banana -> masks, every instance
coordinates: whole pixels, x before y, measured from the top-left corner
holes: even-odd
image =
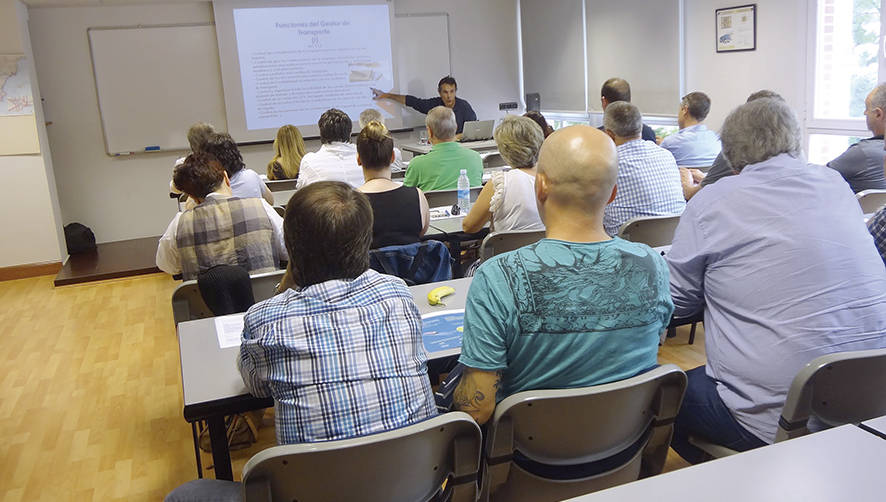
[[[430,305],[443,305],[442,298],[451,294],[455,293],[455,289],[449,286],[442,286],[436,288],[432,290],[428,293],[428,301]]]

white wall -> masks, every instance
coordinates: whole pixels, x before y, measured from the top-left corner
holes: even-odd
[[[0,169],[4,184],[4,196],[0,198],[0,233],[3,237],[0,241],[0,267],[62,261],[66,256],[55,187],[50,156],[36,76],[32,67],[31,76],[32,90],[36,105],[35,109],[38,136],[42,154],[21,156],[0,156]],[[18,0],[1,0],[0,5],[0,54],[22,53],[33,62],[27,27],[27,10]]]
[[[173,152],[111,158],[105,152],[86,32],[87,27],[175,23],[206,23],[213,19],[209,2],[112,6],[30,8],[31,35],[38,73],[41,79],[47,117],[54,123],[48,128],[49,140],[55,160],[61,210],[65,223],[79,221],[94,229],[98,243],[157,235],[162,233],[175,211],[175,205],[167,196],[173,161],[182,154]],[[517,73],[516,20],[514,0],[447,0],[395,0],[395,12],[403,13],[450,12],[452,71],[459,83],[459,95],[470,100],[480,118],[499,118],[498,102],[518,100]],[[258,145],[241,148],[248,167],[262,173],[271,155],[271,145]],[[318,142],[309,142],[307,150],[317,150]],[[396,139],[401,140],[410,134],[397,134]]]
[[[755,0],[757,5],[757,47],[756,51],[729,53],[715,53],[715,9],[733,6],[742,3],[731,0],[684,0],[685,30],[686,92],[703,91],[712,98],[712,108],[707,121],[708,127],[718,130],[729,111],[744,102],[750,93],[764,88],[779,92],[795,110],[802,123],[806,110],[806,64],[808,25],[807,0]]]

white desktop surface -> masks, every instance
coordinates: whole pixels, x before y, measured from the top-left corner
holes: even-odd
[[[886,500],[886,478],[883,474],[886,457],[886,441],[853,425],[846,425],[836,428],[645,479],[568,500],[581,502],[646,500],[658,502],[795,502],[834,502],[839,501],[870,502]]]
[[[886,435],[886,416],[885,416],[874,419],[868,420],[863,422],[864,425],[881,433]],[[886,500],[886,496],[884,496],[884,500]]]

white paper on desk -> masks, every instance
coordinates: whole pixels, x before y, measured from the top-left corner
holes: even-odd
[[[431,208],[429,212],[430,220],[437,220],[452,217],[451,212],[451,206],[441,206],[439,207]]]
[[[225,316],[215,318],[215,325],[219,343],[219,347],[223,349],[232,347],[239,346],[241,342],[241,336],[244,325],[244,319],[243,314],[237,314],[233,315]]]

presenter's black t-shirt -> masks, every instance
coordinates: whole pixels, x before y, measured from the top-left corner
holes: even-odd
[[[387,246],[412,244],[419,241],[422,224],[418,192],[415,187],[402,186],[393,190],[375,193],[365,193],[369,200],[374,214],[372,249],[376,249]]]
[[[457,133],[462,133],[464,122],[477,120],[476,114],[469,103],[465,100],[456,97],[456,101],[454,107],[452,108],[456,118],[457,124]],[[439,97],[425,99],[421,99],[408,94],[405,98],[405,104],[411,107],[421,113],[426,114],[432,109],[438,106],[443,106],[443,100]]]

